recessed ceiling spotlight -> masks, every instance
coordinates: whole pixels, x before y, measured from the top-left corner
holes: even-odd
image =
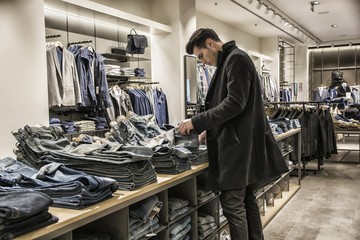
[[[338,26],[336,24],[332,24],[331,27],[336,28]]]

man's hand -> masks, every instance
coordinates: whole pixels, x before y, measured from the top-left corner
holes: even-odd
[[[180,133],[184,135],[186,135],[190,134],[190,130],[194,129],[191,119],[186,119],[184,120],[183,120],[180,124],[178,128]]]
[[[207,144],[206,135],[206,131],[204,131],[198,136],[199,138],[199,145],[202,145],[202,139],[205,139],[205,144]]]

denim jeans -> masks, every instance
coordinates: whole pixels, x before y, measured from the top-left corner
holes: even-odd
[[[153,218],[155,219],[150,220],[150,219],[141,225],[137,228],[131,231],[130,232],[130,239],[132,240],[136,240],[144,236],[148,233],[152,232],[158,229],[159,227],[158,221],[159,221],[158,217]]]
[[[171,221],[175,219],[177,217],[190,211],[191,210],[190,207],[183,207],[181,208],[173,211],[169,211],[169,220]]]
[[[132,218],[136,219],[141,222],[145,222],[146,221],[151,217],[150,215],[155,208],[160,208],[161,210],[162,204],[163,203],[159,201],[157,195],[153,195],[149,197],[130,206],[129,210],[129,214]]]
[[[170,240],[178,240],[183,238],[191,229],[191,225],[189,224],[187,224],[185,228],[181,230],[178,234],[172,237],[170,237]]]
[[[190,216],[186,216],[170,226],[169,229],[169,233],[171,238],[172,237],[176,235],[182,230],[191,222],[191,218]]]

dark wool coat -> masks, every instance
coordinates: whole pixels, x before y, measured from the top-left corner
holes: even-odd
[[[218,52],[217,69],[210,84],[206,98],[205,111],[194,116],[192,120],[195,131],[199,134],[207,129],[207,142],[209,161],[208,188],[214,190],[230,190],[242,188],[254,183],[278,176],[287,171],[288,169],[273,135],[266,117],[261,96],[259,79],[253,62],[245,52],[236,47],[235,42],[231,41],[223,45],[222,50]]]

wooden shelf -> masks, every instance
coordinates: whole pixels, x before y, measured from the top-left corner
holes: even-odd
[[[290,130],[287,132],[275,137],[275,140],[278,141],[282,140],[301,131],[301,128],[296,128],[298,129],[294,129]]]
[[[274,206],[267,206],[266,208],[266,212],[265,216],[261,216],[262,224],[263,228],[265,228],[268,224],[276,215],[286,204],[300,189],[300,185],[289,185],[290,191],[283,191],[282,194],[282,198],[274,199]]]
[[[59,222],[23,235],[16,239],[20,240],[37,239],[39,240],[44,239],[51,239],[60,236],[103,217],[127,207],[132,204],[165,190],[188,180],[200,174],[205,172],[208,167],[208,163],[196,166],[192,166],[191,170],[175,175],[170,175],[158,174],[158,182],[146,186],[137,190],[131,191],[121,191],[119,190],[114,193],[112,198],[84,209],[78,210],[50,207],[49,212],[59,218]]]

